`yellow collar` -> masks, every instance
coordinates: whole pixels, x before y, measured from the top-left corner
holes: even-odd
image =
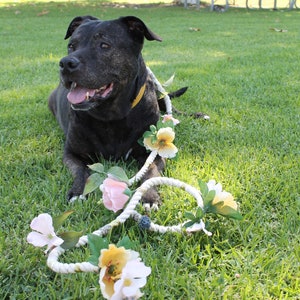
[[[138,103],[139,103],[143,96],[145,91],[146,86],[146,82],[140,89],[136,97],[133,101],[131,105],[132,110]]]

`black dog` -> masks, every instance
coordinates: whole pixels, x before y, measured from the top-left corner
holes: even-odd
[[[106,159],[117,159],[124,158],[130,153],[142,166],[147,156],[146,150],[136,142],[150,126],[158,121],[160,113],[155,87],[147,71],[141,52],[143,45],[144,39],[161,41],[160,37],[150,31],[140,19],[130,16],[108,21],[102,21],[91,16],[75,17],[70,24],[64,39],[71,37],[68,46],[68,55],[60,60],[61,83],[52,93],[49,99],[49,106],[66,135],[64,154],[64,162],[71,171],[74,178],[74,183],[68,194],[69,200],[82,194],[89,172],[87,166],[101,156]],[[159,176],[165,165],[165,161],[158,156],[145,176],[145,179],[155,176]],[[144,197],[144,201],[151,203],[156,203],[160,200],[156,190],[150,190]]]

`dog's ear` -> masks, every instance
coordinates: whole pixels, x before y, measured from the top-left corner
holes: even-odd
[[[69,25],[64,39],[68,39],[73,33],[76,29],[78,27],[84,22],[88,20],[98,20],[98,19],[92,16],[78,16],[73,19]]]
[[[128,16],[126,17],[122,17],[118,20],[120,20],[128,26],[130,32],[134,33],[134,37],[138,42],[143,43],[144,37],[148,40],[152,41],[153,40],[160,41],[161,43],[162,39],[158,35],[154,33],[149,29],[147,27],[139,18],[132,16]]]

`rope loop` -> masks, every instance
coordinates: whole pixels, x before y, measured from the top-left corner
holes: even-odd
[[[124,223],[127,219],[132,218],[139,223],[140,228],[162,233],[171,232],[184,232],[184,224],[180,224],[171,226],[163,226],[152,222],[147,216],[143,216],[137,212],[136,207],[140,203],[143,196],[148,190],[154,187],[162,185],[166,185],[179,188],[190,194],[196,201],[198,207],[203,210],[204,208],[204,204],[201,193],[199,190],[188,184],[177,179],[165,177],[153,177],[143,182],[134,192],[122,213],[115,218],[114,220],[91,233],[93,234],[102,237],[108,234],[112,229],[114,227]],[[47,264],[49,268],[58,273],[65,273],[63,274],[81,272],[99,272],[99,268],[89,262],[63,263],[59,262],[59,258],[66,250],[59,246],[54,248],[48,253]],[[155,159],[159,152],[156,148],[152,150],[145,162],[144,166],[140,169],[136,175],[129,179],[129,187],[142,179]],[[168,115],[172,116],[172,105],[170,97],[153,73],[149,67],[147,67],[148,74],[154,83],[156,90],[163,95],[166,107],[166,111]],[[75,247],[80,247],[86,245],[88,242],[88,236],[86,235],[80,237]],[[200,220],[203,232],[210,233],[205,230],[205,226],[202,220]]]
[[[93,234],[103,237],[114,227],[124,223],[127,219],[132,218],[137,222],[140,222],[143,216],[136,211],[136,207],[140,202],[144,194],[151,188],[156,186],[165,185],[181,188],[195,198],[198,206],[203,209],[203,200],[200,191],[188,184],[177,179],[165,177],[153,177],[142,183],[137,189],[131,198],[123,212],[114,220],[93,232]],[[66,251],[59,246],[51,250],[47,260],[47,264],[49,268],[58,273],[62,273],[91,272],[98,272],[99,268],[88,262],[76,263],[61,263],[58,261],[59,257]],[[149,230],[161,233],[172,232],[183,232],[183,224],[174,225],[172,226],[162,226],[149,221],[149,225],[147,227]],[[84,246],[88,241],[87,235],[80,237],[76,247]],[[149,162],[157,155],[151,152]]]

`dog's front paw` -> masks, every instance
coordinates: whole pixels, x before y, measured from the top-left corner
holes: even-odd
[[[67,201],[71,203],[72,203],[78,200],[86,200],[86,198],[83,194],[85,184],[85,180],[82,180],[80,177],[79,180],[76,178],[73,183],[73,184],[71,188],[68,192],[67,197]]]
[[[73,203],[77,201],[85,201],[87,199],[86,196],[82,195],[77,195],[79,196],[72,196],[69,200],[68,198],[69,203]]]
[[[155,188],[151,188],[143,195],[142,200],[143,205],[146,211],[154,210],[158,210],[160,203],[161,205],[161,200],[160,196],[158,192]]]
[[[80,191],[73,188],[71,188],[68,193],[67,196],[67,200],[69,203],[73,203],[79,200],[83,201],[86,200],[86,196],[83,195]]]

